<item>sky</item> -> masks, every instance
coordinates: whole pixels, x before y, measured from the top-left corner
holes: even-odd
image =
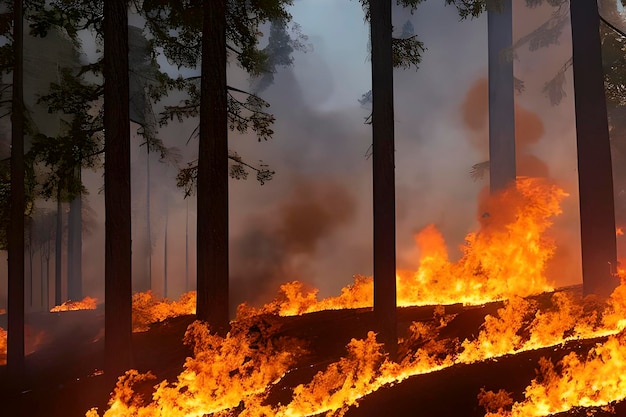
[[[295,52],[293,66],[278,69],[274,83],[262,93],[276,119],[273,139],[259,143],[254,135],[230,134],[230,148],[252,163],[261,160],[277,172],[272,180],[260,186],[252,174],[248,180],[230,180],[230,261],[232,306],[244,301],[257,305],[271,300],[281,283],[298,279],[320,290],[320,296],[335,295],[358,274],[372,274],[372,161],[366,157],[371,141],[371,126],[363,123],[371,110],[357,101],[371,86],[370,62],[368,58],[368,29],[358,0],[295,0],[291,13],[307,37],[308,50]],[[417,267],[414,233],[432,223],[445,235],[451,257],[458,257],[466,234],[477,229],[477,198],[486,181],[474,181],[469,173],[474,164],[486,161],[486,129],[470,129],[463,117],[468,108],[479,108],[467,93],[487,76],[487,16],[461,21],[454,8],[439,0],[427,0],[412,14],[394,9],[394,27],[399,28],[409,19],[426,48],[419,69],[398,70],[394,72],[396,172],[397,262],[400,268]],[[553,107],[542,92],[543,85],[571,55],[570,27],[566,26],[557,45],[539,51],[518,50],[514,74],[525,81],[526,90],[515,98],[517,104],[536,116],[542,128],[526,151],[545,162],[550,177],[569,192],[553,234],[559,247],[551,276],[561,286],[580,282],[580,266],[575,141],[571,69],[566,74],[564,101]],[[192,289],[195,275],[195,198],[183,199],[183,193],[175,187],[176,168],[150,158],[151,236],[148,244],[146,221],[146,153],[138,147],[141,139],[133,133],[133,266],[135,276],[148,273],[148,248],[152,248],[153,291],[164,295],[164,277],[167,273],[169,298],[176,298],[187,289]],[[104,263],[102,173],[86,171],[83,175],[90,188],[89,201],[95,225],[84,241],[83,283],[89,294],[103,299]],[[158,131],[165,144],[179,148],[182,165],[197,155],[195,138],[187,142],[196,124],[172,124]],[[514,40],[542,24],[552,10],[546,5],[530,10],[515,0]],[[229,64],[229,84],[246,90],[251,82],[235,64]],[[168,258],[164,262],[166,229]]]

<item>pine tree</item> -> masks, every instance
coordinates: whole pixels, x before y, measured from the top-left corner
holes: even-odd
[[[226,70],[229,55],[253,76],[262,74],[268,67],[268,56],[258,49],[258,26],[265,21],[287,21],[290,17],[284,8],[290,1],[280,0],[258,3],[196,0],[183,2],[144,1],[142,10],[150,32],[154,34],[154,45],[162,48],[167,58],[180,66],[196,67],[201,60],[201,78],[172,80],[164,76],[162,87],[153,89],[153,98],[158,99],[170,89],[186,90],[190,96],[180,106],[167,106],[161,120],[164,124],[171,120],[200,116],[198,160],[179,172],[178,181],[188,194],[194,192],[197,186],[198,221],[197,226],[197,317],[210,323],[214,330],[223,334],[228,331],[229,321],[228,288],[228,177],[246,178],[248,168],[256,171],[258,180],[262,182],[272,177],[272,172],[264,166],[256,167],[245,162],[235,153],[228,150],[228,130],[246,131],[252,129],[260,140],[268,140],[272,134],[273,115],[265,112],[267,103],[258,96],[227,85]],[[178,36],[173,38],[165,28],[178,28]]]
[[[24,213],[25,209],[24,164],[24,112],[23,89],[23,4],[22,0],[15,0],[13,4],[13,51],[14,55],[11,122],[12,127],[11,168],[11,203],[10,218],[8,270],[8,313],[7,366],[9,376],[15,383],[16,388],[20,389],[23,385],[24,361],[24,303],[25,299],[24,284]]]
[[[374,236],[374,312],[380,337],[391,357],[395,359],[397,352],[396,287],[395,218],[394,128],[393,89],[393,66],[391,4],[390,0],[370,0],[372,83],[372,98],[373,102],[372,121],[373,196]]]
[[[197,318],[209,323],[216,332],[226,335],[229,328],[229,315],[228,223],[228,145],[226,63],[226,0],[203,0],[203,9],[200,120],[200,136],[198,158],[198,179],[197,210],[199,214],[197,224],[198,247],[197,276]]]
[[[572,34],[574,83],[579,182],[579,193],[581,228],[581,240],[583,259],[583,293],[608,296],[619,283],[615,273],[617,272],[614,197],[610,144],[602,62],[598,8],[595,0],[577,0],[570,3]]]
[[[105,139],[105,213],[106,217],[105,248],[105,370],[113,378],[130,367],[132,362],[132,303],[131,232],[130,178],[130,134],[128,56],[128,2],[124,0],[107,0],[104,4],[104,115]]]
[[[490,189],[492,193],[502,190],[516,180],[516,173],[514,94],[513,57],[511,54],[512,38],[512,0],[499,0],[495,6],[488,8],[488,39],[489,127]]]

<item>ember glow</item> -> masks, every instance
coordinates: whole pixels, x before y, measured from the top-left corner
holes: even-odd
[[[428,227],[417,236],[416,240],[422,249],[422,262],[419,271],[398,273],[402,304],[436,304],[434,320],[427,322],[414,322],[399,346],[400,357],[397,362],[391,362],[371,331],[364,340],[353,339],[347,346],[346,355],[313,376],[310,382],[295,386],[290,401],[283,404],[268,404],[264,402],[272,386],[281,380],[304,353],[303,342],[276,337],[278,315],[296,314],[328,308],[351,308],[371,305],[371,279],[358,277],[354,285],[344,289],[338,298],[316,301],[316,291],[305,291],[302,283],[294,282],[282,286],[282,297],[260,309],[241,305],[227,338],[212,335],[206,327],[195,323],[188,331],[185,341],[194,347],[195,356],[187,361],[176,382],[163,381],[155,386],[151,401],[134,394],[133,385],[152,379],[151,375],[130,371],[120,379],[104,416],[153,415],[158,409],[161,415],[182,416],[231,415],[236,407],[239,416],[278,416],[341,415],[362,398],[384,386],[396,384],[411,376],[433,372],[458,364],[465,364],[560,344],[564,341],[617,334],[625,328],[626,286],[618,287],[604,311],[590,312],[582,301],[565,292],[555,292],[548,307],[527,296],[550,290],[543,272],[555,246],[542,235],[550,225],[550,218],[560,212],[559,201],[566,195],[562,190],[538,180],[520,179],[517,191],[505,193],[484,205],[484,219],[479,232],[468,235],[461,259],[456,263],[449,262],[443,239],[434,227]],[[476,337],[464,340],[439,338],[439,333],[455,318],[440,304],[485,302],[507,298],[495,316],[487,315]],[[456,274],[474,281],[466,284],[455,278]],[[96,409],[87,412],[89,417],[98,416]],[[415,281],[410,292],[409,278]]]
[[[446,314],[443,306],[436,308],[434,320],[427,323],[414,322],[408,335],[400,344],[400,361],[390,362],[372,331],[362,340],[353,339],[347,346],[346,355],[319,372],[308,382],[295,387],[291,401],[285,404],[270,405],[263,403],[271,386],[279,381],[305,352],[302,343],[292,339],[276,338],[278,328],[276,316],[263,315],[238,317],[233,323],[231,333],[225,338],[210,334],[206,327],[196,323],[188,330],[185,342],[194,346],[195,357],[188,359],[176,382],[163,381],[156,386],[151,401],[144,402],[134,395],[133,385],[152,378],[149,374],[140,374],[132,371],[121,377],[104,417],[154,415],[157,409],[162,415],[181,416],[228,415],[236,407],[241,416],[284,416],[341,415],[362,398],[384,386],[396,384],[411,376],[433,372],[458,364],[471,363],[533,349],[562,344],[564,341],[620,333],[623,322],[616,319],[626,307],[626,286],[622,286],[612,297],[605,311],[597,314],[587,314],[581,301],[565,293],[554,293],[549,307],[540,310],[536,301],[516,297],[506,301],[495,316],[486,316],[477,338],[462,340],[439,339],[439,333],[455,316]],[[625,336],[610,336],[607,348],[598,346],[589,356],[600,361],[620,360],[626,363],[625,353],[614,354],[602,349],[617,349]],[[528,413],[524,410],[514,416],[545,415]],[[86,414],[91,417],[98,416],[96,409]],[[579,358],[570,362],[581,367]],[[616,372],[613,378],[621,378],[622,372]],[[551,392],[552,387],[544,388],[544,392]],[[590,377],[596,371],[586,370]],[[607,378],[598,372],[599,378]]]
[[[523,297],[554,290],[545,277],[546,264],[555,251],[555,244],[544,235],[552,223],[552,218],[561,213],[560,202],[567,195],[562,189],[543,180],[535,178],[519,178],[515,187],[485,200],[479,211],[480,231],[467,234],[464,245],[460,248],[462,255],[456,263],[449,260],[447,247],[441,234],[434,225],[428,226],[415,236],[415,241],[420,251],[420,266],[416,271],[402,270],[397,271],[397,306],[452,304],[480,305],[491,301],[507,299],[515,295]],[[317,300],[317,289],[307,290],[298,281],[282,284],[277,300],[265,306],[264,312],[276,312],[281,315],[294,315],[324,310],[369,307],[373,306],[373,282],[371,277],[356,276],[354,283],[342,289],[340,296]]]
[[[75,301],[69,300],[64,302],[60,305],[54,307],[50,309],[50,312],[62,312],[66,311],[89,310],[95,310],[97,307],[97,299],[93,297],[87,296],[79,301]]]
[[[6,364],[7,354],[7,332],[4,328],[0,328],[0,365],[4,365]]]
[[[134,293],[132,301],[132,315],[133,331],[138,332],[147,331],[151,324],[160,322],[169,318],[184,315],[191,315],[196,313],[196,292],[188,292],[184,294],[176,301],[170,301],[164,298],[155,297],[151,291],[146,292]]]
[[[195,321],[188,329],[183,342],[193,347],[194,356],[187,359],[184,370],[173,384],[163,381],[155,386],[152,403],[144,404],[134,394],[134,385],[155,378],[148,374],[140,374],[135,371],[129,371],[119,379],[114,393],[104,417],[137,415],[142,416],[167,415],[172,416],[202,416],[237,407],[243,402],[249,406],[260,407],[268,386],[277,381],[286,373],[297,358],[305,353],[301,342],[287,338],[271,338],[276,329],[270,318],[265,319],[257,316],[254,320],[244,319],[240,322],[234,322],[230,333],[224,338],[210,333],[208,326]],[[93,417],[98,415],[96,410],[92,409],[86,415]]]
[[[487,410],[486,417],[509,417],[546,416],[582,407],[587,408],[593,407],[611,411],[611,404],[626,399],[626,314],[626,284],[624,272],[620,271],[622,283],[612,294],[607,310],[602,318],[603,330],[607,333],[611,333],[606,341],[598,344],[585,355],[579,355],[572,352],[556,363],[544,358],[540,360],[536,378],[531,381],[524,391],[524,400],[520,402],[513,402],[508,394],[500,392],[499,401],[487,402],[484,405]],[[478,399],[487,397],[494,398],[494,392],[482,392]]]

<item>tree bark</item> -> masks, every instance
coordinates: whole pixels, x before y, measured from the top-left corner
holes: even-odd
[[[506,54],[512,43],[512,0],[502,0],[498,4],[502,7],[498,10],[488,9],[488,51],[489,117],[489,157],[490,189],[492,193],[502,190],[516,180],[515,120],[514,115],[514,88],[513,59]]]
[[[604,87],[598,10],[596,0],[577,0],[570,2],[571,25],[573,50],[573,66],[578,162],[583,288],[584,294],[595,294],[607,297],[620,282],[614,274],[616,270],[616,241],[614,195],[610,143]]]
[[[148,260],[148,265],[147,282],[144,284],[145,288],[140,290],[144,291],[152,290],[152,252],[153,248],[152,243],[151,220],[151,180],[149,143],[146,143],[147,152],[146,161],[146,226],[147,230]]]
[[[187,199],[186,204],[186,212],[185,233],[185,292],[189,292],[189,202]]]
[[[209,323],[212,330],[225,335],[229,326],[228,199],[228,151],[226,65],[226,0],[203,0],[204,13],[202,45],[200,131],[198,163],[197,196],[197,318]]]
[[[132,361],[132,304],[131,234],[130,149],[129,93],[128,65],[128,31],[127,8],[128,4],[126,0],[107,0],[104,4],[104,111],[105,141],[105,334],[105,371],[111,378],[130,368]]]
[[[68,278],[68,299],[77,301],[83,299],[82,280],[82,196],[78,195],[70,204],[70,208],[68,218],[68,233],[67,256]],[[77,168],[79,179],[80,177],[80,168]]]
[[[169,214],[168,213],[168,209],[166,209],[165,218],[164,244],[164,250],[163,254],[164,258],[163,261],[163,297],[168,298],[168,218]]]
[[[55,238],[55,305],[59,305],[63,302],[62,285],[63,281],[62,276],[62,265],[63,243],[63,215],[60,186],[59,183],[57,193],[56,233]]]
[[[372,124],[373,144],[372,148],[373,170],[373,227],[374,309],[379,335],[391,357],[395,358],[397,351],[396,288],[395,217],[394,140],[393,75],[391,0],[370,0],[372,83]]]
[[[14,20],[13,34],[14,38],[13,48],[14,58],[11,125],[12,125],[11,167],[11,200],[8,251],[8,290],[7,311],[8,315],[7,332],[7,368],[8,376],[17,391],[23,387],[24,359],[24,344],[25,295],[24,286],[25,282],[24,235],[25,188],[24,181],[25,174],[24,159],[24,114],[23,91],[23,5],[22,0],[15,0],[13,4]]]

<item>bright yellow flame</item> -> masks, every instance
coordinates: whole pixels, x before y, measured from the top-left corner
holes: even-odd
[[[77,301],[68,300],[59,305],[54,307],[50,309],[50,312],[77,311],[78,310],[93,310],[97,308],[97,299],[93,297],[87,296],[82,299],[83,300]]]
[[[132,309],[133,315],[132,319],[134,332],[138,332],[147,331],[152,324],[166,320],[166,319],[183,315],[191,315],[196,313],[196,293],[193,291],[182,294],[178,301],[169,301],[168,299],[155,297],[150,290],[146,292],[134,293],[132,300]]]
[[[519,178],[514,188],[488,198],[482,208],[480,217],[481,231],[468,234],[461,248],[462,256],[457,262],[450,262],[444,238],[434,225],[428,226],[416,235],[415,240],[420,252],[420,267],[415,271],[397,270],[397,305],[402,306],[462,303],[468,305],[478,305],[515,296],[523,297],[553,290],[545,276],[546,263],[554,255],[555,243],[544,236],[546,230],[551,226],[553,217],[561,213],[560,202],[567,194],[561,189],[540,179],[532,178]],[[371,277],[356,276],[353,284],[344,288],[339,296],[317,301],[317,290],[305,290],[304,285],[296,281],[283,284],[276,300],[265,306],[265,311],[285,315],[294,315],[323,310],[369,307],[373,306],[373,282]]]
[[[539,302],[517,296],[537,293],[550,288],[543,275],[545,264],[554,250],[553,244],[541,236],[550,224],[550,217],[559,213],[558,202],[565,194],[559,189],[534,180],[523,180],[511,196],[502,195],[498,203],[507,205],[501,217],[495,207],[489,210],[480,232],[468,236],[461,260],[451,263],[440,235],[433,226],[428,228],[415,239],[423,246],[420,270],[405,275],[416,282],[402,282],[402,273],[397,274],[407,298],[427,304],[460,301],[467,303],[482,300],[507,298],[495,316],[488,315],[475,338],[464,340],[439,338],[440,331],[454,318],[441,306],[436,308],[434,321],[412,323],[409,334],[399,347],[400,361],[390,362],[372,331],[362,340],[353,339],[347,346],[347,355],[314,376],[311,381],[296,387],[288,404],[264,404],[269,388],[284,376],[303,353],[302,345],[296,341],[276,337],[279,322],[273,314],[299,314],[319,308],[338,308],[371,305],[371,278],[357,277],[354,285],[344,289],[337,298],[318,301],[316,290],[305,290],[302,284],[294,282],[281,286],[283,298],[258,310],[242,305],[227,338],[209,334],[209,329],[197,323],[189,328],[185,341],[194,346],[194,357],[188,359],[176,382],[163,381],[156,386],[151,400],[143,400],[133,392],[133,384],[151,379],[150,375],[131,372],[121,378],[105,417],[166,415],[174,417],[211,415],[220,417],[237,413],[240,417],[283,416],[342,415],[362,398],[383,386],[397,383],[411,376],[432,372],[460,363],[470,363],[528,350],[557,345],[569,340],[618,334],[623,328],[626,315],[626,285],[617,289],[603,312],[589,313],[587,307],[567,293],[554,293],[549,308],[539,309]],[[505,393],[482,392],[483,401],[512,405]],[[621,363],[626,361],[616,354],[598,350],[593,354],[608,362],[614,355]],[[567,366],[576,367],[584,361],[571,359]],[[538,404],[545,408],[548,400],[539,399]],[[471,283],[459,282],[457,276],[467,278]],[[619,341],[626,336],[620,335],[609,339]],[[87,416],[96,417],[98,411],[92,410]],[[583,398],[595,398],[593,394],[583,394]],[[618,376],[626,373],[616,367]],[[517,416],[533,415],[521,411]],[[545,372],[550,373],[549,366],[544,364]]]
[[[232,323],[233,329],[226,339],[210,334],[207,328],[197,323],[189,328],[185,341],[194,347],[194,357],[187,360],[185,369],[174,383],[162,382],[156,386],[152,401],[143,404],[133,393],[133,385],[150,377],[132,372],[120,380],[105,417],[133,415],[142,416],[155,415],[156,411],[172,416],[226,415],[236,406],[243,416],[310,416],[325,413],[340,415],[361,398],[386,385],[398,383],[410,376],[432,372],[460,363],[470,363],[532,349],[561,344],[565,341],[618,333],[618,329],[609,327],[620,324],[614,318],[626,305],[626,286],[622,286],[613,295],[601,316],[586,313],[582,305],[566,293],[553,293],[551,305],[545,310],[538,310],[538,302],[517,297],[505,302],[495,316],[487,315],[477,338],[462,341],[439,339],[439,333],[454,317],[445,313],[445,307],[435,309],[435,320],[427,323],[417,322],[411,326],[409,335],[400,346],[401,359],[398,363],[390,362],[371,331],[364,340],[352,340],[347,347],[347,355],[314,376],[312,380],[295,388],[292,400],[287,404],[271,406],[263,403],[268,388],[280,379],[303,351],[300,343],[275,337],[280,322],[274,316],[264,315],[239,318]],[[590,358],[598,357],[621,375],[621,368],[616,368],[608,360],[621,360],[626,353],[625,335],[619,334],[605,349],[614,349],[618,346],[625,351],[617,354],[599,347],[590,354]],[[586,371],[588,377],[608,378],[594,367]],[[536,415],[523,408],[516,416]],[[552,392],[552,385],[548,388],[537,388],[532,392]],[[577,361],[572,360],[567,364],[579,366]],[[541,407],[545,407],[545,400],[538,401]],[[494,398],[503,396],[491,393]],[[94,410],[90,416],[98,416]]]
[[[252,320],[246,319],[232,324],[231,332],[224,338],[211,333],[207,325],[199,322],[192,323],[186,333],[184,343],[193,346],[194,356],[186,360],[183,371],[173,383],[163,381],[156,386],[150,403],[144,404],[134,395],[133,386],[154,378],[148,374],[140,374],[133,370],[120,377],[104,417],[121,416],[153,416],[157,415],[170,416],[200,417],[239,406],[243,402],[260,406],[268,386],[277,381],[286,373],[297,358],[305,353],[301,343],[293,339],[274,336],[277,326],[266,319],[257,317]],[[93,409],[87,416],[98,416],[97,412]]]
[[[7,332],[4,328],[0,328],[0,365],[4,365],[6,364],[7,354]]]
[[[621,272],[622,284],[612,294],[601,320],[602,325],[596,330],[596,335],[610,335],[605,343],[599,343],[583,357],[572,352],[559,361],[557,365],[544,358],[540,359],[538,375],[525,390],[525,399],[520,402],[508,402],[506,407],[487,407],[486,417],[510,417],[545,416],[567,411],[577,407],[610,407],[611,403],[624,400],[626,396],[626,334],[623,330],[626,326],[626,290],[625,275]],[[590,317],[587,324],[595,318]],[[571,316],[565,319],[573,320]],[[594,335],[587,333],[589,337]]]

